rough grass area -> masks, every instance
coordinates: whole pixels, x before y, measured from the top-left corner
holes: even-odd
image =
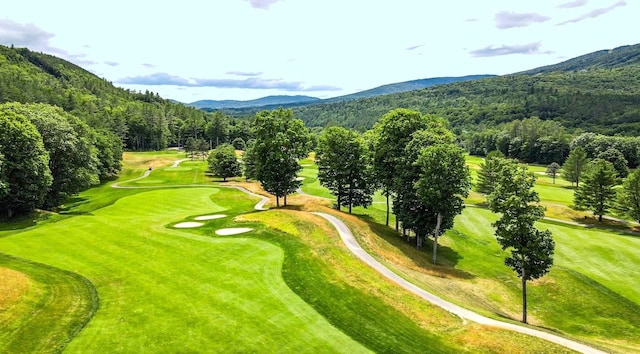
[[[40,264],[0,254],[0,339],[0,353],[57,353],[66,348],[69,343],[87,324],[98,308],[98,297],[95,289],[88,280],[76,274]]]
[[[555,265],[550,274],[537,281],[529,282],[529,319],[531,323],[615,352],[640,352],[640,289],[637,285],[640,280],[640,272],[637,266],[640,262],[640,237],[627,235],[611,229],[615,224],[610,222],[604,225],[595,223],[595,229],[544,221],[537,225],[543,229],[551,229],[556,241]],[[409,280],[456,303],[495,318],[516,321],[521,318],[521,298],[520,281],[512,271],[502,263],[506,255],[497,244],[491,224],[497,217],[484,208],[468,207],[456,220],[455,228],[441,238],[437,265],[431,264],[431,242],[426,243],[425,250],[417,250],[393,230],[393,216],[389,227],[383,226],[385,215],[384,199],[379,195],[374,198],[375,204],[366,209],[356,208],[353,217],[343,214],[362,245],[384,263]],[[573,191],[567,182],[557,178],[554,185],[550,177],[540,174],[543,166],[533,166],[531,171],[538,172],[536,188],[540,193],[549,216],[570,221],[585,222],[585,212],[570,209]],[[483,204],[485,197],[473,192],[467,203]],[[468,157],[468,163],[472,171],[479,168],[480,157]]]
[[[307,210],[319,210],[344,217],[332,210],[305,203],[306,199],[292,198],[293,210],[273,210],[243,215],[240,220],[262,223],[283,233],[270,241],[275,242],[284,249],[286,254],[283,272],[284,279],[295,292],[331,322],[350,336],[376,352],[391,352],[398,353],[422,351],[433,352],[509,352],[513,353],[568,352],[563,348],[531,337],[510,332],[467,323],[437,307],[433,306],[393,284],[350,254],[331,225],[317,216],[308,214]],[[264,235],[256,234],[252,237],[263,239]]]

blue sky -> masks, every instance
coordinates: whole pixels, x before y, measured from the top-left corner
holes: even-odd
[[[640,32],[635,30],[640,9],[640,1],[623,0],[495,1],[451,0],[438,1],[416,0],[279,0],[151,1],[143,0],[79,1],[21,0],[3,4],[0,13],[0,44],[23,47],[63,57],[122,87],[157,92],[163,97],[188,102],[204,99],[252,99],[269,95],[308,95],[323,98],[339,96],[391,83],[432,77],[480,74],[507,74],[555,63],[593,51],[640,43]]]

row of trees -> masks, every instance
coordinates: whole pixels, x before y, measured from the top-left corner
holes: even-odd
[[[576,184],[576,190],[574,196],[574,205],[579,208],[585,208],[591,210],[601,222],[604,215],[611,211],[615,211],[622,216],[629,217],[640,222],[640,169],[636,169],[633,173],[629,174],[625,165],[619,161],[624,158],[620,156],[612,161],[607,159],[605,154],[590,160],[586,152],[581,147],[577,147],[572,152],[562,168],[562,176],[568,181]],[[621,184],[621,188],[615,188]]]
[[[30,104],[9,103],[0,105],[0,193],[0,213],[8,217],[29,212],[36,208],[52,209],[64,202],[68,197],[119,173],[122,151],[120,139],[109,131],[98,131],[89,127],[86,123],[56,107],[43,104]]]
[[[396,230],[402,227],[403,236],[413,233],[417,247],[422,247],[426,237],[433,237],[432,261],[436,263],[438,238],[453,226],[454,218],[464,209],[464,200],[471,186],[470,174],[465,162],[465,152],[455,144],[455,137],[446,127],[446,122],[440,118],[405,109],[396,109],[383,116],[373,129],[362,134],[342,127],[327,127],[320,136],[316,151],[319,181],[336,196],[338,209],[346,205],[351,213],[354,206],[369,206],[372,201],[372,194],[380,188],[387,197],[387,226],[389,222],[389,200],[393,201],[393,211],[396,216]],[[522,280],[523,298],[523,321],[526,322],[526,282],[540,277],[547,273],[553,262],[554,243],[550,231],[539,231],[532,225],[544,215],[544,209],[538,204],[539,198],[533,187],[535,176],[518,162],[495,155],[487,161],[495,161],[492,183],[488,193],[489,208],[502,216],[494,224],[498,243],[511,254],[505,259],[505,264],[513,269]],[[299,188],[301,182],[296,178],[301,167],[297,161],[309,152],[309,135],[302,121],[293,118],[291,110],[281,110],[258,113],[252,131],[255,137],[242,158],[246,177],[258,180],[267,192],[274,194],[279,207],[279,199],[285,197]],[[209,154],[209,171],[224,179],[242,174],[233,146],[225,143]]]

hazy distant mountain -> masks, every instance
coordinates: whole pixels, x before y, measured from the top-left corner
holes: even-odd
[[[310,103],[321,100],[319,98],[300,95],[293,96],[281,95],[276,96],[269,96],[253,100],[242,101],[238,100],[200,100],[187,105],[202,109],[209,109],[213,110],[220,109],[230,109],[254,107],[269,106],[275,106],[282,105],[282,106],[299,104],[304,103]]]
[[[326,99],[322,99],[306,96],[269,96],[262,98],[248,101],[226,100],[219,101],[213,100],[203,100],[187,104],[190,106],[209,111],[214,110],[231,110],[236,112],[253,113],[259,109],[271,109],[281,107],[292,107],[326,103],[343,102],[389,94],[398,93],[417,90],[437,85],[480,79],[489,77],[493,77],[496,75],[471,75],[459,77],[442,77],[421,79],[385,85],[352,94]]]
[[[530,70],[517,73],[518,74],[534,75],[535,74],[555,72],[568,72],[595,69],[609,69],[631,65],[640,63],[640,44],[617,47],[614,49],[597,51],[561,62],[557,64],[541,67]]]
[[[454,77],[442,77],[421,79],[385,85],[348,95],[331,98],[322,100],[322,103],[326,103],[348,101],[364,98],[379,96],[383,95],[417,90],[437,85],[466,81],[475,80],[489,77],[493,77],[496,75],[468,75],[470,76]]]

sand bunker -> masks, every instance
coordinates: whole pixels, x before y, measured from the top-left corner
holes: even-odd
[[[183,222],[174,225],[175,228],[192,228],[199,227],[203,225],[203,223],[197,222]]]
[[[248,232],[253,230],[250,228],[229,228],[225,229],[220,229],[214,232],[218,235],[222,236],[239,234]]]
[[[208,220],[212,220],[226,217],[226,215],[221,214],[218,214],[214,215],[207,215],[195,217],[194,219],[200,221]]]

